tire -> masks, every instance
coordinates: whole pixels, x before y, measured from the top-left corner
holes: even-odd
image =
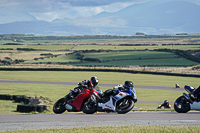
[[[41,113],[41,112],[45,111],[43,109],[43,105],[37,105],[37,112]]]
[[[82,110],[84,113],[89,114],[93,114],[97,111],[97,107],[92,103],[87,101],[83,104]]]
[[[23,108],[22,110],[23,105],[17,105],[17,112],[22,112]]]
[[[66,102],[65,104],[65,100],[66,99],[62,98],[60,99],[54,104],[53,108],[53,112],[56,114],[61,114],[66,111],[65,106]]]
[[[181,113],[187,113],[190,109],[190,105],[186,98],[184,96],[180,96],[179,99],[178,97],[174,103],[174,108],[176,112]]]
[[[134,101],[132,99],[128,99],[124,98],[124,99],[119,100],[116,105],[116,112],[119,114],[124,114],[132,110],[134,106]]]
[[[11,95],[6,95],[5,98],[5,100],[13,100],[13,96]]]

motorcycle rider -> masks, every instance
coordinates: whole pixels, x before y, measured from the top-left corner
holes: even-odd
[[[132,87],[133,89],[134,85],[132,81],[125,81],[124,85],[123,86],[125,90],[129,87]]]
[[[104,95],[107,96],[114,95],[118,93],[119,91],[128,89],[128,87],[132,87],[133,89],[134,85],[132,81],[126,81],[125,80],[124,85],[120,84],[116,86],[113,87],[113,89],[109,89],[104,92]]]
[[[98,82],[98,78],[94,76],[89,79],[91,80],[83,80],[83,81],[78,83],[78,87],[75,87],[74,90],[73,90],[68,94],[67,98],[70,99],[74,99],[82,90],[86,88],[90,90],[91,90],[97,86],[99,81]]]
[[[157,107],[157,109],[161,109],[162,105],[164,108],[171,108],[171,105],[170,105],[168,100],[165,100],[162,104]]]

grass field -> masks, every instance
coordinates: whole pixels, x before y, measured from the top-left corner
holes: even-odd
[[[75,46],[73,45],[0,45],[0,49],[14,48],[12,49],[16,50],[18,48],[28,48],[32,49],[45,50],[67,50],[68,49],[69,50],[73,48]]]
[[[93,66],[97,65],[98,67],[98,65],[103,66],[109,65],[110,66],[139,66],[137,65],[142,66],[155,66],[153,65],[158,66],[191,66],[198,65],[198,63],[182,58],[176,58],[170,59],[171,58],[167,59],[150,59],[134,60],[123,60],[117,61],[101,62],[91,62],[75,63],[71,64],[73,65],[82,66],[86,66],[90,65]]]
[[[90,65],[94,66],[95,65],[99,65],[104,66],[102,65],[119,66],[124,66],[133,65],[138,66],[136,65],[143,66],[147,65],[158,66],[191,66],[198,65],[198,63],[181,57],[173,53],[167,52],[144,51],[143,51],[134,51],[130,52],[111,52],[91,53],[83,53],[84,57],[87,58],[98,59],[102,61],[100,62],[84,61],[80,62],[80,61],[75,54],[62,56],[62,57],[51,58],[49,59],[40,60],[28,62],[25,63],[40,63],[38,62],[45,63],[49,62],[54,63],[66,63],[79,66],[84,65]]]
[[[34,58],[47,57],[40,54],[43,54],[50,53],[54,55],[58,55],[67,53],[69,52],[55,51],[57,52],[52,51],[48,52],[50,51],[19,51],[21,52],[17,51],[19,52],[15,51],[4,51],[1,53],[0,54],[1,55],[0,58],[2,61],[5,57],[9,57],[14,60],[16,59],[21,60],[26,60],[24,61],[29,60],[27,61],[32,60],[34,60]]]
[[[143,50],[147,49],[151,50],[156,49],[173,49],[188,50],[195,50],[200,49],[200,45],[180,45],[182,44],[178,45],[168,45],[164,46],[160,45],[154,46],[154,45],[138,46],[128,46],[112,45],[86,45],[82,44],[84,45],[76,45],[78,46],[73,49],[74,50],[112,50],[116,51],[121,50]]]
[[[18,48],[29,48],[33,49],[48,50],[72,50],[70,49],[77,50],[112,50],[116,51],[121,50],[143,50],[147,49],[151,50],[156,49],[172,49],[189,50],[195,50],[200,49],[200,44],[198,45],[168,45],[164,46],[160,45],[153,46],[155,45],[133,46],[129,46],[111,45],[105,44],[101,45],[81,44],[77,45],[73,44],[56,44],[58,45],[51,44],[33,45],[29,44],[19,45],[1,45],[0,43],[0,49],[4,49],[11,48],[15,50]]]
[[[134,84],[139,85],[145,85],[166,86],[174,86],[177,82],[182,88],[186,84],[194,87],[198,87],[199,78],[186,77],[166,76],[156,75],[134,74],[122,73],[106,72],[84,72],[62,71],[44,71],[46,72],[40,71],[34,71],[36,72],[28,71],[0,71],[0,76],[1,74],[0,80],[19,80],[42,81],[46,81],[69,82],[79,82],[85,79],[89,79],[93,74],[99,78],[100,83],[104,83],[123,84],[125,80],[131,80]],[[45,97],[51,100],[51,104],[47,107],[52,114],[52,107],[56,100],[66,95],[69,91],[69,89],[72,89],[77,86],[66,85],[62,85],[40,84],[32,84],[10,83],[0,83],[0,94],[20,95],[24,95],[34,97]],[[173,101],[182,94],[182,91],[175,91],[149,89],[137,88],[136,89],[138,97],[138,101],[165,101],[163,100]],[[0,110],[0,114],[16,114],[16,104],[9,101],[6,102],[1,100],[0,103],[1,103]],[[152,103],[136,103],[134,107],[140,108],[143,110],[156,110],[156,107],[160,104]],[[111,87],[101,87],[102,90],[111,89]],[[8,104],[11,106],[7,109]],[[169,103],[172,104],[174,103]]]
[[[124,59],[122,60],[135,59],[144,59],[161,58],[174,58],[178,57],[177,55],[172,53],[166,52],[162,52],[146,51],[134,51],[132,52],[109,52],[93,53],[84,53],[85,58],[97,58],[103,61],[112,60],[119,60]]]
[[[34,61],[26,62],[27,63],[39,63],[40,62],[45,63],[49,62],[53,63],[64,62],[68,62],[70,65],[70,62],[80,62],[80,60],[76,58],[78,57],[74,55],[76,54],[72,54],[70,55],[65,55],[53,58],[49,58],[47,59]]]
[[[190,54],[194,55],[196,51],[200,50],[199,38],[194,35],[190,35],[190,39],[187,36],[179,38],[179,36],[153,36],[144,37],[138,36],[132,37],[128,36],[124,37],[114,36],[100,36],[96,37],[92,36],[68,37],[60,37],[24,36],[14,38],[13,36],[9,36],[0,37],[0,56],[0,60],[5,60],[6,58],[10,58],[13,60],[24,60],[28,63],[44,63],[70,64],[80,66],[80,65],[89,66],[87,65],[94,66],[98,65],[105,66],[103,65],[116,66],[128,66],[132,65],[147,66],[171,66],[169,67],[178,66],[176,67],[185,66],[191,66],[198,65],[199,61],[189,60],[185,57],[181,57],[173,53],[165,52],[156,52],[151,50],[162,49],[177,49],[181,50],[186,51]],[[55,57],[57,55],[64,54],[71,52],[81,52],[81,50],[92,50],[101,51],[100,53],[94,53],[91,51],[88,53],[81,53],[85,58],[89,58],[98,59],[102,61],[100,63],[93,61],[78,60],[74,53],[74,55],[65,56],[59,57]],[[50,59],[44,58],[44,56],[40,55],[46,53],[51,53],[54,57]],[[25,51],[15,50],[18,48],[25,48],[31,51]],[[135,50],[129,53],[127,50]],[[4,50],[9,48],[14,50]],[[108,51],[110,52],[101,52],[104,50]],[[37,61],[28,61],[34,59]],[[41,58],[38,61],[37,58]],[[12,43],[8,44],[5,43]],[[22,45],[15,45],[20,44]],[[40,51],[33,51],[38,50]],[[23,62],[20,63],[23,64]]]
[[[199,78],[190,77],[172,76],[159,75],[143,74],[132,74],[128,73],[110,72],[95,72],[65,71],[0,71],[0,75],[1,75],[0,79],[7,80],[20,80],[41,81],[47,81],[68,82],[77,82],[77,83],[85,79],[89,79],[92,76],[96,76],[99,78],[99,82],[102,83],[120,84],[124,83],[125,80],[130,80],[134,82],[134,84],[141,85],[145,85],[166,86],[174,86],[175,83],[179,83],[182,86],[186,84],[189,85],[194,86],[194,87],[199,85]]]
[[[200,127],[198,126],[189,126],[191,127],[185,126],[120,126],[118,127],[115,126],[111,127],[85,127],[66,129],[47,129],[29,130],[20,130],[16,132],[19,133],[59,133],[63,132],[72,133],[81,133],[79,132],[86,133],[101,133],[99,132],[106,133],[195,133],[200,133]],[[6,132],[1,132],[4,133],[14,133],[17,131],[4,131]]]

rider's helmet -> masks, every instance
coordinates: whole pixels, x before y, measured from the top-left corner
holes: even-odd
[[[127,89],[128,87],[132,87],[133,89],[134,85],[132,81],[125,81],[124,84],[124,89]]]
[[[90,78],[90,85],[95,88],[97,86],[98,82],[98,78],[94,76]]]
[[[169,101],[167,100],[164,101],[164,106],[169,106]]]

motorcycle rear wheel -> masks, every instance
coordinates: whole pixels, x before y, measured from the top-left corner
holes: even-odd
[[[124,98],[125,99],[121,99],[121,100],[117,102],[116,107],[116,112],[119,114],[124,114],[132,110],[134,106],[134,101],[132,99],[128,99]]]
[[[186,98],[184,96],[180,96],[179,99],[178,97],[174,103],[174,108],[176,112],[181,113],[187,113],[190,109],[190,105]]]
[[[54,104],[53,108],[53,112],[56,114],[61,114],[66,111],[65,105],[66,103],[65,104],[65,100],[66,99],[62,98],[60,99]]]

